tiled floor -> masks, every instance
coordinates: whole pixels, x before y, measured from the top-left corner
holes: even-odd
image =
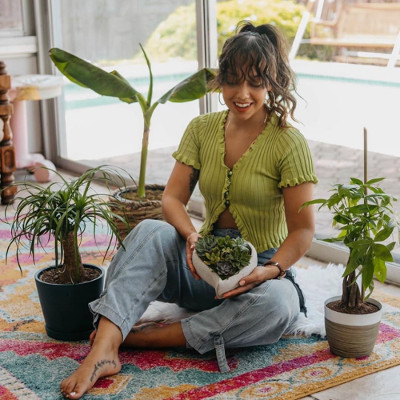
[[[399,383],[400,365],[368,376],[363,377],[318,393],[316,393],[300,400],[383,400],[396,400],[400,399],[400,381]]]

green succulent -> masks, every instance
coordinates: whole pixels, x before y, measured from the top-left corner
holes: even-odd
[[[195,249],[198,256],[211,270],[219,275],[222,280],[226,279],[236,274],[244,267],[248,265],[251,257],[251,247],[240,237],[236,238],[232,238],[228,236],[224,237],[216,237],[212,235],[208,235],[199,239],[195,244]]]

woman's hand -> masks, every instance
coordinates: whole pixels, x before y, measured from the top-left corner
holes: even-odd
[[[224,293],[222,296],[223,299],[231,298],[246,292],[266,281],[277,277],[277,271],[280,272],[275,268],[266,267],[262,266],[257,266],[250,274],[242,279],[239,283],[239,287]]]
[[[189,269],[196,280],[200,280],[201,279],[199,275],[197,273],[193,264],[192,258],[194,249],[195,248],[195,244],[200,236],[197,232],[191,232],[193,233],[189,234],[186,240],[186,259]]]

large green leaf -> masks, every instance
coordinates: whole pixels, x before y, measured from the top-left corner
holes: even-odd
[[[364,263],[362,270],[362,283],[365,290],[370,286],[373,278],[374,272],[374,266],[373,261],[369,257]]]
[[[50,57],[55,65],[60,71],[64,75],[73,82],[83,87],[89,88],[101,95],[109,96],[118,98],[123,101],[129,103],[136,102],[138,92],[130,86],[127,80],[123,78],[115,71],[109,73],[98,67],[72,54],[57,48],[53,48],[49,50]]]
[[[336,214],[335,216],[334,214],[333,220],[337,223],[339,223],[345,225],[351,222],[353,220],[347,216],[340,214]]]
[[[351,183],[357,185],[363,185],[363,183],[360,179],[353,177],[351,177],[350,180]]]
[[[366,204],[360,204],[349,208],[348,212],[356,216],[362,215],[367,213],[371,213],[375,211],[377,207],[377,206],[370,205]]]
[[[145,58],[146,63],[148,68],[149,74],[149,85],[147,97],[147,103],[149,106],[152,102],[153,90],[153,75],[151,65],[151,63],[148,57],[146,52],[141,44],[139,44],[140,47]]]
[[[374,178],[366,182],[367,185],[371,185],[382,181],[386,178],[380,177],[382,178]]]
[[[386,265],[385,261],[382,260],[377,258],[374,258],[373,261],[374,269],[374,273],[376,277],[380,282],[384,283],[386,279],[387,271]]]
[[[394,249],[396,242],[392,242],[388,244],[386,244],[387,249],[388,249],[391,253],[393,249]]]
[[[384,228],[377,233],[374,240],[378,242],[386,240],[392,233],[394,229],[394,226],[385,226]]]
[[[375,256],[383,260],[383,261],[387,261],[391,262],[393,261],[393,257],[390,251],[387,246],[383,245],[384,244],[375,243],[373,246],[373,248]]]
[[[350,274],[356,270],[360,264],[360,261],[361,255],[358,251],[354,250],[351,253],[351,255],[342,276],[344,277]]]
[[[365,239],[360,239],[352,242],[348,244],[348,247],[353,249],[357,249],[360,251],[367,251],[368,247],[373,243],[372,239],[367,238]]]
[[[175,102],[186,102],[198,99],[200,98],[212,90],[209,85],[209,82],[213,80],[217,74],[217,70],[208,68],[203,68],[194,74],[185,79],[179,83],[162,96],[157,102],[163,104],[168,101]]]

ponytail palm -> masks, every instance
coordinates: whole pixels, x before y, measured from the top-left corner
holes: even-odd
[[[19,186],[16,198],[16,208],[14,217],[11,223],[11,241],[7,249],[6,258],[15,245],[17,262],[21,270],[20,257],[26,247],[34,260],[38,248],[45,247],[50,240],[54,240],[55,265],[60,268],[62,283],[78,283],[85,280],[85,271],[83,267],[79,248],[82,236],[88,228],[93,227],[93,235],[96,239],[96,226],[105,224],[110,232],[108,243],[104,254],[104,258],[115,245],[114,237],[121,245],[121,238],[115,221],[124,219],[110,210],[110,206],[119,207],[118,203],[106,194],[95,192],[92,187],[93,181],[98,180],[108,188],[113,184],[124,185],[124,179],[116,169],[105,166],[101,166],[88,170],[79,177],[69,181],[56,171],[52,171],[60,178],[60,182],[54,182],[45,187],[30,181],[14,184]]]
[[[139,103],[142,111],[144,124],[142,141],[141,158],[137,193],[139,197],[145,197],[145,180],[147,157],[151,120],[154,110],[159,104],[163,104],[168,101],[175,102],[186,102],[198,99],[205,95],[210,89],[208,82],[215,78],[216,73],[213,69],[204,68],[179,83],[164,94],[156,101],[153,102],[153,76],[150,62],[145,51],[141,45],[140,46],[146,61],[149,72],[149,83],[147,95],[143,95],[133,88],[126,79],[116,71],[107,72],[91,64],[72,54],[57,48],[50,49],[50,57],[55,65],[60,71],[64,75],[73,82],[83,87],[91,89],[101,95],[115,97],[126,103]]]

